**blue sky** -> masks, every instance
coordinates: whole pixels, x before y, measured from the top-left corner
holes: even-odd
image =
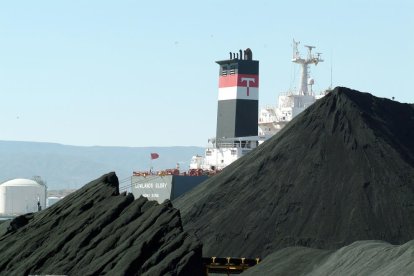
[[[345,86],[382,97],[393,97],[402,102],[414,102],[413,80],[414,44],[414,1],[282,1],[178,1],[88,1],[72,0],[68,1],[0,1],[0,8],[0,140],[39,141],[73,145],[132,146],[171,146],[186,145],[205,146],[208,138],[215,135],[218,83],[218,66],[214,61],[228,58],[228,51],[236,52],[240,49],[252,48],[254,59],[260,60],[260,105],[275,105],[278,94],[297,85],[292,73],[297,69],[290,63],[292,38],[317,47],[317,52],[322,52],[325,62],[311,69],[316,82],[315,89],[322,90],[330,85],[331,65],[334,86]]]

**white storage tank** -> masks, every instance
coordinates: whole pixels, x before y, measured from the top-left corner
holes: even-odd
[[[40,209],[45,209],[46,205],[46,187],[43,183],[39,183],[33,180],[27,179],[14,179],[0,184],[0,214],[13,215],[19,215],[32,212],[36,212]]]

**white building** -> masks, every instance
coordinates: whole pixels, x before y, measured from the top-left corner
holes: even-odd
[[[36,212],[46,207],[46,187],[42,182],[41,184],[33,180],[27,179],[14,179],[0,184],[0,214],[11,215],[19,215],[32,212]]]

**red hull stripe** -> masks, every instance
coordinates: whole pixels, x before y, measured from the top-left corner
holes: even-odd
[[[219,88],[232,87],[256,87],[256,89],[259,85],[259,76],[257,75],[245,74],[233,74],[235,75],[220,76],[219,79]]]

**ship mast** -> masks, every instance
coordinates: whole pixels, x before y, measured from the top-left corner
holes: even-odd
[[[313,84],[313,80],[311,79],[308,80],[308,76],[310,72],[309,65],[314,63],[316,66],[319,62],[323,62],[323,59],[320,57],[321,53],[317,53],[316,57],[312,54],[312,49],[316,47],[314,46],[303,45],[308,49],[308,55],[306,59],[302,58],[298,50],[298,44],[301,42],[293,40],[293,55],[292,62],[297,63],[301,65],[301,76],[299,90],[299,95],[309,95],[308,88],[308,84],[311,85]]]

